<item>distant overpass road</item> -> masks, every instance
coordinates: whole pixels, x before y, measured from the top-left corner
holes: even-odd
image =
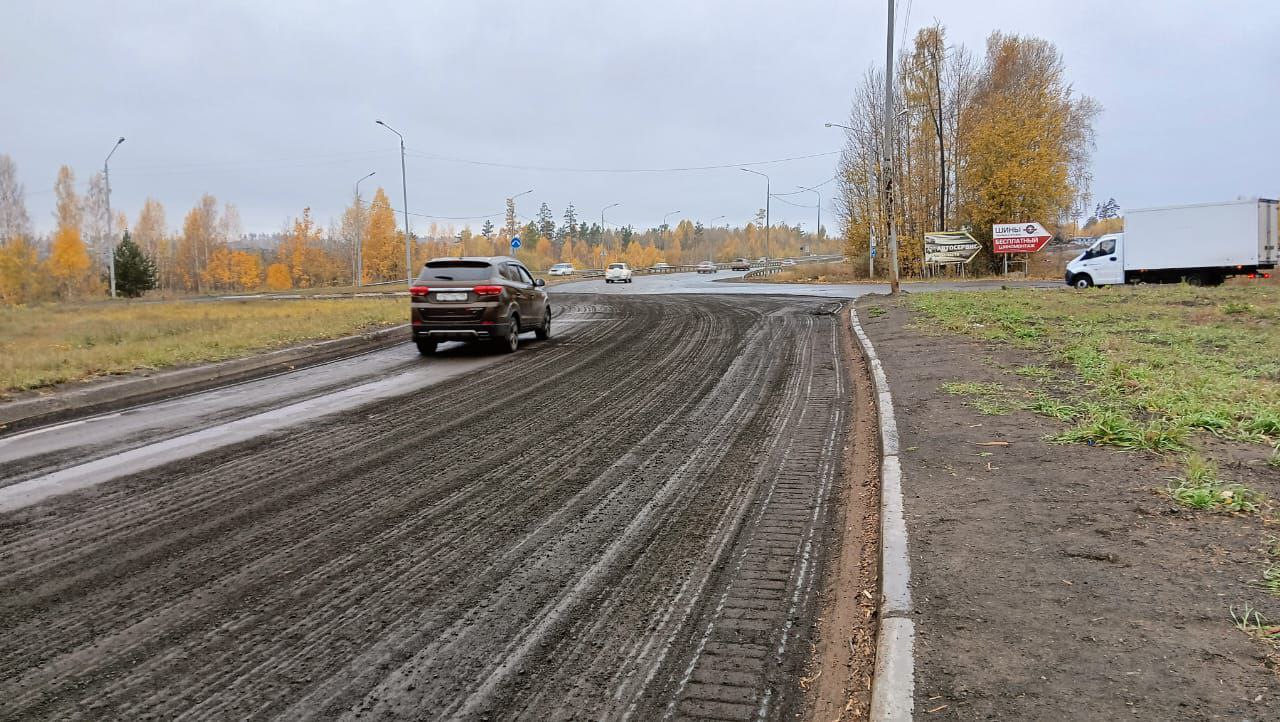
[[[499,358],[458,351],[424,362],[402,347],[218,392],[0,440],[7,490],[97,462],[103,477],[0,514],[0,717],[4,719],[87,718],[662,719],[666,718],[791,719],[802,710],[800,676],[807,662],[826,556],[840,527],[832,525],[852,409],[838,300],[777,296],[668,295],[673,288],[704,283],[678,273],[620,286],[558,286],[552,297],[564,316],[554,339]],[[224,432],[255,419],[253,433],[207,447],[176,441],[190,434]],[[110,460],[161,448],[162,455],[143,469],[120,471]],[[262,415],[291,408],[288,423],[264,424]],[[362,398],[357,389],[379,384],[389,395]]]

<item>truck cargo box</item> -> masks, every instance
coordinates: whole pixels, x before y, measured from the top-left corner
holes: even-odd
[[[1125,215],[1123,268],[1127,271],[1197,268],[1270,267],[1277,263],[1277,200],[1251,199],[1239,201],[1129,210]]]

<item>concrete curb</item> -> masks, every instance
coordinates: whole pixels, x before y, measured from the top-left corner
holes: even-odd
[[[873,677],[870,717],[871,722],[898,722],[913,719],[914,689],[914,623],[911,617],[910,569],[901,483],[901,468],[899,456],[899,442],[892,400],[885,373],[872,344],[860,324],[856,309],[851,308],[851,323],[871,369],[876,390],[882,449],[881,486],[881,592],[877,648]]]
[[[161,372],[145,377],[134,376],[92,383],[42,396],[0,403],[0,430],[7,432],[118,409],[287,371],[301,365],[312,365],[408,341],[407,324],[357,335],[310,343],[238,359]]]

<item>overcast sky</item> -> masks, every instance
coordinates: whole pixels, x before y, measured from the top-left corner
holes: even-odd
[[[399,140],[373,121],[381,118],[407,137],[409,210],[438,217],[501,214],[506,196],[534,188],[517,202],[521,216],[532,217],[543,200],[559,215],[569,201],[589,220],[610,203],[609,223],[652,226],[671,210],[697,221],[742,224],[764,203],[764,179],[733,169],[651,173],[570,172],[550,169],[645,169],[734,164],[827,153],[842,147],[841,134],[822,125],[846,119],[853,87],[870,64],[883,62],[887,2],[843,0],[431,0],[399,3],[185,0],[12,2],[0,7],[0,151],[15,158],[36,228],[50,230],[57,166],[72,164],[82,187],[120,135],[128,138],[112,159],[113,206],[135,218],[145,196],[162,200],[172,229],[204,191],[238,205],[246,231],[274,231],[308,205],[323,224],[339,215],[360,175],[377,171],[361,190],[380,184],[400,207]],[[991,30],[1038,35],[1058,44],[1076,89],[1101,101],[1093,192],[1127,207],[1280,195],[1280,2],[1184,0],[901,0],[897,38],[940,19],[952,40],[979,52]],[[775,193],[824,182],[835,173],[836,156],[824,156],[754,167],[771,175]],[[774,201],[773,218],[813,229],[814,211]],[[827,183],[823,224],[835,227]],[[812,206],[812,193],[786,197]],[[444,158],[526,167],[484,166]]]

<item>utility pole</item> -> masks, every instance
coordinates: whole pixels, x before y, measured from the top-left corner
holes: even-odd
[[[768,175],[763,173],[746,168],[740,168],[740,170],[762,176],[766,178],[766,215],[765,238],[765,268],[767,268],[770,255],[769,242],[769,233],[771,224],[770,215],[771,187],[771,181]]]
[[[601,209],[601,221],[600,225],[601,231],[602,268],[603,266],[605,252],[605,243],[604,239],[605,227],[605,211],[606,211],[621,204],[620,202],[616,202]]]
[[[664,244],[666,239],[665,234],[668,227],[668,218],[673,215],[681,213],[678,209],[677,211],[670,212],[664,215],[664,219],[661,231],[662,235],[662,240]]]
[[[368,174],[357,181],[355,185],[356,236],[354,240],[355,252],[353,256],[353,286],[359,288],[362,284],[363,265],[362,252],[364,225],[364,212],[359,189],[360,183],[376,174],[376,171]]]
[[[814,188],[799,186],[798,187],[807,191],[813,192],[818,196],[817,211],[817,217],[815,229],[815,244],[821,242],[821,215],[822,197],[820,192]]]
[[[412,271],[412,260],[411,245],[407,207],[407,185],[405,165],[405,145],[403,135],[380,120],[375,120],[376,124],[381,125],[397,135],[400,140],[400,147],[402,171],[402,187],[403,211],[405,231],[406,277],[407,284],[412,285],[414,275]]]
[[[114,256],[115,245],[113,225],[114,221],[111,211],[110,202],[109,160],[119,146],[125,141],[125,137],[120,137],[104,161],[104,175],[106,198],[106,231],[109,239],[107,251],[109,255],[110,296],[116,298],[116,278]]]
[[[893,141],[895,134],[895,117],[893,113],[893,66],[894,44],[894,0],[888,0],[888,13],[885,80],[886,90],[884,118],[885,131],[884,140],[884,157],[881,165],[884,170],[884,185],[888,223],[890,254],[890,293],[894,295],[899,293],[899,270],[897,233],[893,205],[893,171],[892,167]]]
[[[712,249],[712,244],[709,232],[706,241],[707,261],[714,261],[711,251]],[[716,221],[726,218],[726,215],[721,215],[709,220],[710,228],[714,228]]]

